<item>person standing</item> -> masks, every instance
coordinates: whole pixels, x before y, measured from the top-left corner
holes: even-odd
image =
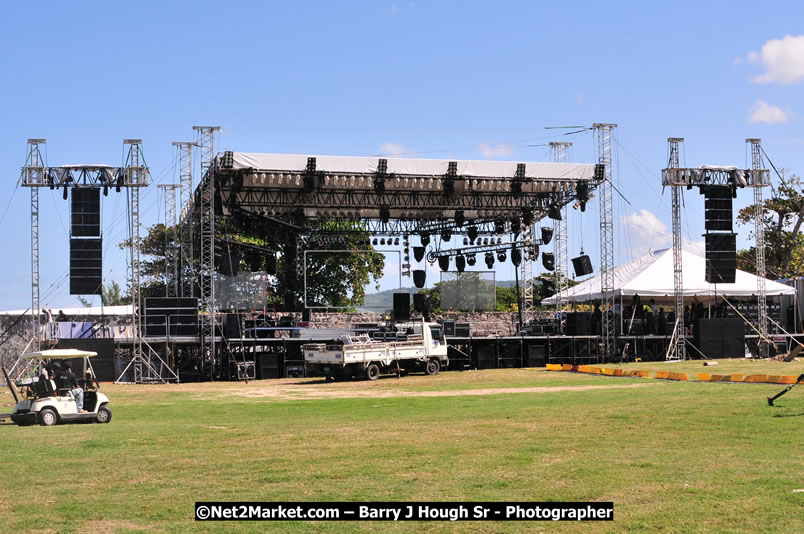
[[[63,368],[63,376],[66,383],[70,389],[70,393],[75,399],[78,413],[87,413],[83,408],[83,404],[84,392],[82,388],[78,386],[77,379],[71,368],[71,363],[68,361],[64,361],[62,366]]]

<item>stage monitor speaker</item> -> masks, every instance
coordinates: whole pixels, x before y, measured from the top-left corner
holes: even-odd
[[[410,319],[410,293],[393,293],[393,314],[394,320],[406,320]]]
[[[223,336],[228,339],[241,337],[241,331],[240,316],[237,314],[225,314],[223,324]]]
[[[593,273],[593,269],[590,258],[588,255],[583,254],[578,257],[572,259],[573,266],[575,271],[575,276],[583,276],[588,275]]]
[[[725,233],[719,234],[705,233],[706,266],[705,279],[707,283],[734,283],[736,276],[736,233]]]
[[[70,295],[77,295],[92,294],[100,295],[102,286],[102,239],[70,239]]]
[[[426,301],[426,295],[422,293],[413,294],[413,306],[415,311],[421,313],[425,311]]]
[[[71,237],[100,237],[100,188],[73,188],[71,195]]]
[[[239,271],[240,259],[241,259],[239,255],[232,253],[225,253],[216,259],[216,265],[219,273],[225,276],[236,276]]]

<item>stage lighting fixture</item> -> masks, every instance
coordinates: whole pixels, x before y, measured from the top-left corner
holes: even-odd
[[[552,204],[549,208],[548,217],[554,220],[562,220],[561,212],[561,208],[556,204]]]
[[[471,241],[475,241],[477,239],[478,235],[478,230],[477,226],[469,226],[468,231],[468,236]]]
[[[554,231],[553,228],[547,227],[541,227],[541,234],[542,244],[545,245],[549,244],[552,239]]]
[[[372,242],[374,246],[377,246],[379,242],[377,238],[375,237]]]
[[[457,255],[455,259],[456,265],[458,272],[464,272],[465,267],[466,263],[466,258],[462,255]]]
[[[421,246],[426,247],[430,242],[430,238],[429,234],[425,233],[421,233],[420,236]]]
[[[497,244],[502,244],[503,240],[502,242],[502,238],[497,238]]]
[[[577,199],[582,202],[585,202],[591,199],[590,195],[589,186],[587,182],[582,181],[577,183],[576,188]]]
[[[586,203],[585,201],[581,201],[580,203],[579,201],[579,205],[581,212],[585,212],[586,208]]]
[[[385,194],[385,180],[383,176],[379,176],[374,178],[374,192],[379,195]]]
[[[511,228],[513,232],[518,233],[520,229],[521,223],[521,219],[517,216],[513,216],[511,219]]]
[[[396,238],[394,238],[394,245],[397,246],[398,246],[400,242],[398,237]]]
[[[66,200],[67,200],[68,196],[68,187],[66,183],[64,184],[63,193],[63,199]]]
[[[455,223],[458,228],[460,228],[464,225],[465,221],[465,218],[463,210],[456,210],[455,213]]]
[[[423,260],[425,253],[425,247],[421,246],[414,246],[413,249],[413,254],[414,258],[417,262],[421,262]]]
[[[380,208],[380,218],[384,224],[389,222],[390,217],[390,211],[388,207],[384,206]]]
[[[123,180],[123,174],[119,175],[115,183],[115,191],[116,193],[120,193],[121,189],[121,185]]]
[[[450,230],[449,229],[445,229],[441,231],[441,237],[442,241],[450,241],[452,234]]]
[[[106,185],[104,185],[103,190],[103,194],[106,198],[108,195],[108,186]]]
[[[513,265],[518,267],[520,265],[522,258],[520,250],[516,249],[517,248],[512,248],[511,253],[511,260]]]
[[[442,271],[448,271],[449,269],[450,257],[448,256],[442,256],[438,257],[438,264]]]
[[[485,255],[484,259],[488,269],[492,269],[492,268],[494,264],[494,256],[491,252],[487,252]]]
[[[489,239],[488,238],[484,238],[483,241],[483,246],[488,246],[489,243]]]
[[[522,183],[519,179],[515,179],[511,184],[511,190],[513,198],[521,198],[523,194],[522,189]]]
[[[504,221],[498,220],[494,222],[495,229],[495,233],[498,234],[502,234],[505,232],[505,228]]]
[[[497,261],[500,262],[504,262],[507,258],[507,256],[505,252],[503,251],[498,251],[497,254]]]
[[[525,209],[522,213],[522,221],[525,226],[531,226],[533,222],[533,214],[531,210]]]
[[[413,270],[412,272],[413,280],[415,287],[419,288],[423,288],[425,284],[426,278],[426,270]]]
[[[473,254],[469,254],[471,255],[467,255],[466,260],[467,264],[470,266],[474,266],[476,263],[476,256]]]
[[[450,197],[454,195],[454,180],[450,177],[446,177],[443,182],[443,189],[445,196]]]
[[[380,241],[380,245],[383,246],[385,246],[386,242],[384,238],[383,237]]]
[[[463,240],[463,245],[465,246],[469,245],[469,239],[466,237],[464,237]]]

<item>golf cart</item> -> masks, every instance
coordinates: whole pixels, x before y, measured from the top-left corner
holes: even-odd
[[[54,349],[22,355],[22,359],[47,361],[80,359],[82,363],[78,383],[84,390],[84,412],[79,413],[74,397],[69,393],[69,389],[59,389],[53,379],[43,380],[36,378],[25,379],[16,383],[10,380],[4,368],[2,373],[16,403],[11,419],[15,423],[21,426],[28,426],[37,423],[44,426],[50,426],[61,423],[110,423],[113,414],[108,406],[109,400],[106,396],[98,391],[99,386],[89,359],[98,353],[72,349]],[[23,388],[23,395],[19,393],[18,386]]]

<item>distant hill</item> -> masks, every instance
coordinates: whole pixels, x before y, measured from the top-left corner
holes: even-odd
[[[390,312],[393,308],[393,294],[396,293],[406,292],[412,294],[418,293],[419,288],[398,288],[400,289],[387,290],[376,293],[366,294],[365,299],[364,306],[358,308],[358,311],[365,312],[376,312],[374,313]],[[512,280],[501,280],[496,282],[497,287],[514,287],[517,283]]]

